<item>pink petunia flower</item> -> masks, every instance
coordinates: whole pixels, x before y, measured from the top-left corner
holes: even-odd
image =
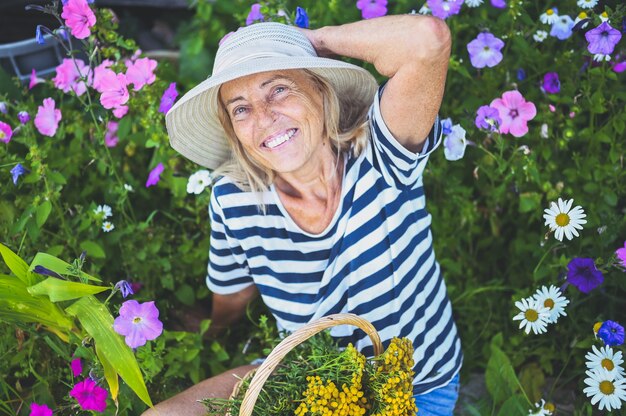
[[[361,11],[363,19],[368,19],[383,16],[387,14],[387,0],[358,0],[356,6]]]
[[[0,142],[9,143],[13,134],[13,132],[12,127],[8,124],[0,121]]]
[[[29,82],[29,90],[33,88],[36,85],[45,81],[43,78],[40,78],[36,76],[36,70],[33,68],[31,72],[31,74]]]
[[[88,378],[81,382],[77,383],[70,392],[70,396],[75,398],[83,410],[91,410],[99,412],[103,412],[106,408],[107,391],[97,385],[94,381]]]
[[[123,303],[119,311],[119,315],[115,320],[113,326],[115,331],[121,335],[125,336],[125,343],[132,348],[137,348],[146,344],[147,340],[153,340],[160,336],[163,330],[163,324],[158,318],[159,312],[153,301],[141,303],[134,300],[128,300]]]
[[[163,163],[159,163],[156,167],[152,169],[146,182],[145,186],[148,187],[156,185],[160,180],[160,176],[164,169]]]
[[[147,58],[136,59],[135,63],[129,63],[126,73],[126,77],[128,84],[133,84],[134,91],[139,91],[144,85],[153,83],[156,79],[154,72],[157,66],[157,61]]]
[[[109,68],[114,62],[106,59],[100,63],[102,64],[95,67],[94,70],[93,81],[92,85],[94,89],[101,93],[103,92],[101,82],[102,78],[106,71],[110,71]]]
[[[624,243],[624,247],[617,249],[615,253],[616,253],[617,259],[619,259],[621,261],[621,265],[624,267],[626,267],[626,240]]]
[[[51,137],[55,135],[59,123],[62,118],[61,110],[55,108],[55,101],[51,98],[47,98],[43,100],[43,106],[39,106],[37,114],[35,118],[34,123],[38,131],[42,134]]]
[[[117,135],[118,127],[119,123],[114,121],[109,121],[106,126],[107,130],[106,129],[104,140],[107,147],[114,147],[118,144],[119,139]]]
[[[64,3],[63,10],[61,16],[65,21],[66,25],[70,28],[71,34],[78,39],[84,39],[90,35],[90,27],[94,26],[96,22],[96,16],[88,5],[87,0],[69,0]]]
[[[34,402],[30,404],[30,411],[29,416],[53,416],[53,412],[46,404],[40,405]]]
[[[514,90],[503,93],[502,97],[495,99],[491,102],[490,106],[497,109],[499,113],[501,121],[499,128],[500,133],[505,134],[509,133],[516,137],[523,137],[528,131],[527,122],[536,116],[536,106],[531,102],[527,102],[518,91]]]
[[[129,100],[129,93],[127,87],[127,82],[125,74],[116,74],[111,70],[107,69],[102,75],[100,82],[101,94],[100,101],[104,108],[109,109],[123,105]]]
[[[71,364],[70,364],[73,376],[76,377],[80,376],[82,372],[82,365],[81,360],[80,358],[76,358],[71,361]]]
[[[115,107],[112,112],[113,112],[113,114],[116,118],[120,119],[125,116],[128,112],[129,108],[127,105],[123,105],[121,106]]]
[[[76,59],[76,63],[71,59],[66,58],[56,69],[56,75],[53,79],[55,86],[66,93],[72,90],[79,96],[85,93],[87,89],[87,85],[90,85],[92,81],[92,74],[88,65],[80,59]],[[87,79],[87,84],[80,78],[85,76]]]

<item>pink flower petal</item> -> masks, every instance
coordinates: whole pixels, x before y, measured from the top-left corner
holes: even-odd
[[[70,28],[71,34],[78,39],[84,39],[90,35],[90,27],[94,26],[96,22],[96,18],[95,15],[89,6],[86,0],[68,0],[66,4],[63,6],[63,10],[61,16],[65,21],[66,25]]]

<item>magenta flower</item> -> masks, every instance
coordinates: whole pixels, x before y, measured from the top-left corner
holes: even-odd
[[[82,365],[81,360],[80,358],[76,358],[71,361],[71,368],[73,376],[73,377],[77,377],[81,375],[82,371]]]
[[[491,33],[486,32],[478,34],[477,38],[468,43],[467,47],[470,57],[471,64],[476,68],[493,67],[499,63],[503,57],[501,50],[505,45],[503,41],[497,38]]]
[[[503,93],[502,97],[493,100],[490,105],[498,110],[501,121],[499,128],[500,133],[505,134],[509,133],[516,137],[523,137],[528,131],[527,122],[536,116],[536,106],[531,102],[527,102],[518,91],[514,90]]]
[[[620,73],[625,71],[626,69],[626,61],[621,61],[623,62],[616,63],[613,65],[612,70],[617,73]]]
[[[487,105],[482,105],[477,111],[477,115],[475,119],[475,124],[477,128],[490,131],[497,131],[498,127],[501,123],[499,112],[496,108],[491,107]]]
[[[51,137],[55,135],[59,123],[62,118],[61,110],[55,108],[55,101],[51,98],[47,98],[43,100],[43,106],[39,106],[37,114],[35,118],[34,123],[38,131],[42,134]]]
[[[106,130],[104,140],[107,147],[114,147],[118,144],[119,139],[117,135],[118,127],[119,123],[114,121],[110,121],[107,123]]]
[[[13,132],[12,127],[8,124],[0,121],[0,142],[9,143],[13,134]]]
[[[251,6],[251,9],[247,17],[246,22],[247,27],[256,21],[263,21],[264,17],[262,13],[260,11],[261,5],[258,3],[256,3]]]
[[[84,39],[90,35],[90,27],[94,26],[96,22],[96,18],[95,15],[89,6],[86,0],[70,0],[63,4],[63,10],[61,16],[65,21],[66,25],[70,28],[71,34],[78,39]]]
[[[557,72],[549,72],[544,75],[543,82],[543,88],[547,93],[552,94],[556,94],[560,92],[560,82],[559,77]]]
[[[109,68],[114,62],[106,59],[100,63],[102,64],[95,67],[94,70],[93,81],[92,85],[98,92],[102,93],[102,87],[101,83],[103,75],[108,71],[110,71]]]
[[[33,88],[36,85],[45,81],[45,80],[36,76],[36,70],[33,68],[31,72],[31,74],[29,82],[29,90]]]
[[[156,339],[162,332],[163,328],[163,324],[158,318],[159,312],[153,301],[141,303],[134,300],[128,300],[123,303],[119,311],[120,315],[115,319],[113,327],[115,331],[121,335],[125,336],[125,341],[128,346],[132,348],[136,348],[145,345],[147,341]]]
[[[431,9],[433,16],[445,19],[451,16],[458,14],[465,0],[427,0],[427,6]]]
[[[588,51],[593,54],[597,54],[610,55],[613,51],[616,45],[620,40],[622,36],[619,30],[612,27],[606,22],[602,22],[599,26],[586,32],[585,37],[588,42]]]
[[[128,84],[133,84],[133,89],[138,92],[144,85],[153,83],[156,79],[154,72],[157,66],[157,61],[147,58],[136,59],[135,63],[130,63],[126,72],[126,77]]]
[[[53,81],[56,87],[62,90],[66,93],[72,90],[79,96],[85,93],[89,84],[91,84],[92,76],[89,66],[85,64],[85,62],[79,59],[76,59],[76,65],[72,59],[66,59],[56,68],[56,75]],[[86,76],[87,80],[87,85],[81,78]]]
[[[146,182],[145,186],[148,187],[156,185],[160,180],[160,176],[164,169],[163,163],[159,163],[156,167],[152,169]]]
[[[44,404],[40,405],[34,402],[30,404],[30,411],[29,416],[52,416],[53,412],[48,406]]]
[[[102,91],[100,98],[100,101],[104,108],[109,109],[119,107],[127,102],[129,98],[129,93],[127,87],[127,82],[125,74],[116,74],[111,70],[107,69],[102,75],[100,82],[100,87]]]
[[[126,115],[129,109],[130,108],[126,105],[121,105],[123,106],[115,107],[112,111],[115,117],[119,119]]]
[[[88,378],[81,382],[77,383],[70,392],[70,396],[75,398],[83,410],[91,410],[103,413],[106,408],[107,391],[97,385],[94,381]]]
[[[166,114],[172,107],[178,95],[176,88],[176,83],[174,82],[169,85],[169,86],[164,92],[162,96],[159,108],[159,112]]]
[[[383,16],[387,14],[387,0],[358,0],[356,6],[361,11],[363,19],[368,19]]]
[[[620,260],[623,267],[626,267],[626,240],[624,243],[624,247],[617,249],[615,253],[618,259]]]

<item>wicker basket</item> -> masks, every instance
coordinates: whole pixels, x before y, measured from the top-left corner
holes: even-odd
[[[357,327],[364,331],[371,339],[374,351],[374,355],[380,355],[383,351],[383,347],[378,334],[372,324],[356,315],[352,314],[334,314],[322,318],[306,325],[294,332],[277,345],[269,355],[260,367],[250,372],[244,376],[244,380],[254,374],[244,398],[240,409],[239,416],[251,416],[256,402],[265,382],[285,356],[294,348],[316,334],[326,329],[340,325],[352,325]],[[232,397],[237,394],[241,385],[240,381],[235,387],[231,396]]]

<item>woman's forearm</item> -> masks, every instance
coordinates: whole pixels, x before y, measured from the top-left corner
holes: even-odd
[[[371,63],[381,75],[392,77],[402,66],[432,60],[448,59],[451,40],[451,35],[443,20],[429,16],[415,15],[396,15],[360,21],[339,26],[329,26],[314,30],[308,31],[307,35],[320,55],[339,55],[358,59]]]

